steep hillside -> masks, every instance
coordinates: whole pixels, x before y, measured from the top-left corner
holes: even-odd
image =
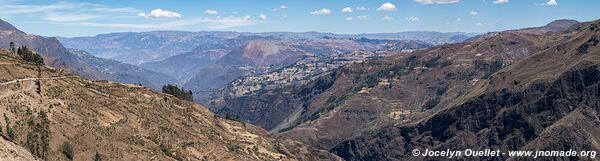
[[[476,87],[477,83],[488,78],[493,73],[504,67],[556,43],[566,35],[550,32],[552,39],[546,39],[542,35],[512,32],[501,32],[490,36],[463,43],[438,46],[426,49],[400,53],[380,59],[370,61],[353,63],[305,83],[268,89],[241,96],[231,96],[216,100],[211,105],[221,113],[235,115],[252,123],[323,149],[328,149],[347,138],[391,124],[405,124],[429,116]]]
[[[88,64],[79,60],[75,57],[65,48],[61,44],[57,39],[27,34],[17,29],[7,22],[0,20],[0,25],[4,26],[0,28],[0,47],[5,48],[9,48],[12,41],[18,46],[26,46],[30,49],[38,53],[44,57],[45,64],[57,68],[63,68],[70,72],[78,74],[89,78],[100,79],[107,77],[109,77]]]
[[[19,146],[3,137],[0,137],[0,160],[7,161],[21,161],[26,160],[30,161],[32,160],[36,160],[34,156],[27,150],[23,147]]]
[[[477,87],[464,96],[454,100],[437,113],[420,121],[409,124],[385,127],[372,133],[347,140],[330,150],[348,160],[437,160],[443,158],[431,158],[415,157],[410,153],[414,149],[428,149],[437,150],[456,149],[498,149],[503,151],[512,150],[538,150],[566,151],[571,149],[578,151],[599,151],[600,145],[597,141],[600,137],[598,117],[600,101],[600,67],[600,20],[575,26],[560,37],[544,36],[543,40],[558,39],[557,43],[549,45],[539,52],[497,72],[487,79],[477,83]],[[530,157],[511,158],[505,155],[500,157],[477,158],[477,156],[468,160],[532,160]],[[544,160],[594,160],[589,157],[540,158]]]
[[[327,37],[316,39],[288,40],[270,37],[255,37],[242,46],[232,50],[220,58],[216,60],[210,65],[201,65],[193,71],[183,71],[175,72],[178,74],[196,72],[184,85],[185,88],[193,90],[197,97],[197,101],[203,100],[210,94],[219,91],[233,80],[243,76],[262,74],[271,72],[291,65],[301,60],[311,57],[334,57],[341,54],[347,54],[356,51],[400,50],[426,47],[431,46],[425,42],[415,41],[381,40],[376,40],[363,38],[359,39],[335,38]],[[181,66],[181,64],[173,64],[167,66]],[[181,78],[185,76],[177,76]]]
[[[17,29],[7,22],[0,20],[0,47],[9,48],[12,41],[18,46],[25,46],[43,56],[45,64],[55,68],[59,68],[66,69],[67,72],[79,75],[87,78],[116,81],[125,83],[140,84],[157,89],[163,85],[169,83],[176,81],[167,75],[161,74],[147,70],[131,65],[127,65],[116,61],[95,57],[90,55],[84,51],[78,50],[71,50],[64,47],[56,38],[50,37],[45,37],[27,34]]]
[[[85,51],[74,49],[68,49],[77,59],[88,64],[108,76],[102,79],[132,84],[139,84],[156,89],[160,89],[163,85],[172,83],[176,81],[176,79],[164,74],[145,69],[140,67],[128,64],[122,63],[117,61],[96,57],[91,55]]]
[[[65,160],[69,158],[76,160],[92,160],[97,154],[107,160],[257,160],[336,160],[335,156],[323,151],[315,150],[306,145],[269,134],[258,127],[235,121],[223,119],[213,114],[203,107],[168,95],[156,93],[144,87],[105,81],[96,81],[63,75],[57,70],[42,66],[38,66],[21,61],[16,55],[0,48],[0,111],[5,117],[0,125],[6,129],[1,135],[28,149],[35,157],[47,160]]]
[[[166,74],[170,76],[175,78],[176,82],[183,84],[196,74],[196,72],[213,64],[220,58],[227,54],[227,50],[217,49],[216,50],[200,51],[196,52],[196,51],[185,53],[170,57],[164,60],[152,62],[144,63],[140,64],[140,67],[150,70]]]

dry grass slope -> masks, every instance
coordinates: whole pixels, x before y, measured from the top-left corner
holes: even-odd
[[[321,160],[335,160],[337,157],[327,152],[315,150],[303,144],[271,135],[257,127],[219,118],[202,106],[167,95],[154,92],[144,87],[105,81],[97,81],[62,75],[59,70],[29,64],[19,60],[6,50],[0,49],[0,82],[5,82],[0,85],[0,113],[6,114],[9,125],[2,121],[2,127],[10,126],[16,135],[12,140],[21,146],[36,152],[37,158],[45,158],[49,160],[68,160],[63,144],[70,144],[73,150],[73,160],[91,160],[97,152],[108,160]]]

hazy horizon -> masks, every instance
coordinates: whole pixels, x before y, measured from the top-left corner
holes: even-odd
[[[119,32],[141,32],[165,30],[198,32],[203,31],[259,32],[315,32],[340,34],[391,33],[418,31],[481,33],[528,27],[541,26],[558,19],[572,19],[582,22],[600,19],[600,13],[582,15],[576,13],[586,10],[593,10],[600,2],[592,1],[535,0],[531,1],[488,0],[476,1],[442,0],[368,1],[361,0],[353,1],[268,1],[236,0],[223,2],[211,1],[106,1],[98,2],[87,0],[48,1],[30,0],[6,0],[0,2],[0,18],[10,23],[25,32],[38,35],[68,37],[93,36],[100,34]]]

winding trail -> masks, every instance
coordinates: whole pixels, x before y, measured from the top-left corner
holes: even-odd
[[[0,85],[6,85],[16,83],[22,81],[26,81],[43,80],[47,80],[60,79],[71,78],[75,76],[58,76],[60,77],[55,77],[39,78],[30,78],[16,79],[11,81],[5,82],[0,83]]]
[[[43,80],[62,79],[73,77],[74,76],[59,76],[61,77],[57,77],[39,78],[28,78],[18,79],[6,82],[0,83],[0,85],[7,85],[19,82],[26,81]],[[27,88],[18,90],[19,91],[8,90],[2,91],[0,94],[0,98],[3,98],[14,95],[16,93],[31,90],[35,87],[35,83],[31,83]]]

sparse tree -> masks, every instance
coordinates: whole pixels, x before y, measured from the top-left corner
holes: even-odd
[[[94,157],[94,161],[102,161],[102,155],[99,153],[97,151]]]
[[[32,62],[33,63],[42,65],[44,64],[44,60],[43,59],[39,54],[35,53],[34,52],[29,50],[26,46],[24,46],[17,49],[17,54],[24,60],[28,62]]]
[[[14,53],[16,52],[15,42],[14,44],[14,42],[10,42],[10,51]]]
[[[50,127],[49,129],[50,122],[46,114],[43,110],[38,113],[38,118],[36,119],[30,117],[29,125],[33,125],[33,129],[27,134],[26,146],[30,151],[33,155],[46,161],[49,150],[50,132]]]
[[[170,94],[178,98],[183,99],[189,101],[193,101],[193,94],[191,90],[187,91],[185,89],[181,88],[180,88],[176,85],[168,84],[162,87],[162,91],[163,93]]]
[[[67,141],[66,141],[62,144],[61,149],[62,153],[64,154],[67,159],[72,160],[73,160],[74,156],[73,148],[71,144]]]
[[[14,140],[15,140],[15,136],[16,138],[14,131],[10,125],[11,124],[10,120],[7,116],[5,112],[4,114],[3,114],[6,126],[7,136],[9,139]]]

